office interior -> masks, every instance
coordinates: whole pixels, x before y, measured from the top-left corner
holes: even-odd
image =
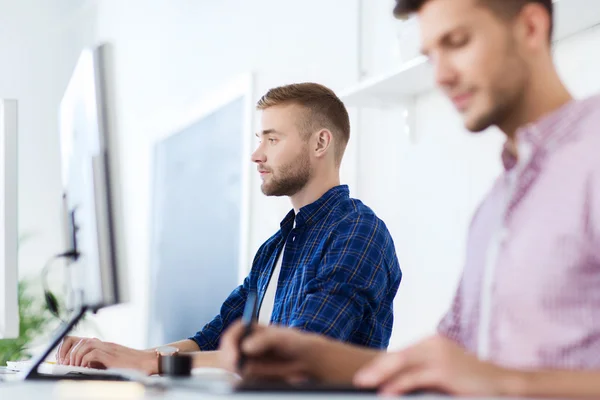
[[[398,21],[391,16],[391,0],[306,0],[299,2],[276,0],[126,0],[4,0],[0,2],[1,97],[18,100],[18,188],[19,278],[31,281],[33,295],[41,295],[40,271],[48,259],[64,249],[60,145],[57,110],[82,48],[108,41],[115,49],[115,103],[121,153],[130,301],[98,311],[78,327],[78,333],[141,349],[193,334],[207,322],[194,313],[215,314],[224,297],[210,282],[239,283],[247,273],[258,247],[279,228],[280,221],[291,208],[288,198],[264,197],[250,154],[258,142],[254,135],[259,123],[253,103],[270,88],[294,82],[317,81],[335,90],[349,108],[352,126],[351,137],[342,165],[342,183],[349,184],[350,192],[374,210],[392,233],[404,276],[395,301],[395,317],[390,349],[399,349],[433,333],[452,298],[462,269],[467,228],[477,205],[501,170],[500,152],[505,138],[494,128],[476,135],[468,133],[449,101],[433,85],[429,64],[420,56],[416,21]],[[242,140],[222,143],[209,152],[198,150],[199,164],[187,163],[182,168],[201,168],[192,175],[199,178],[189,196],[206,196],[218,211],[235,210],[237,217],[226,232],[209,225],[183,230],[177,243],[198,243],[204,259],[198,260],[195,248],[185,247],[191,255],[176,254],[188,264],[168,265],[161,263],[160,219],[161,201],[160,152],[177,134],[239,96],[244,96],[240,117]],[[556,3],[558,23],[553,52],[561,77],[575,96],[581,99],[600,91],[600,3],[596,1],[562,0]],[[197,298],[197,304],[179,300],[177,307],[161,307],[157,294]],[[232,181],[216,181],[222,191],[216,197],[201,179],[213,182],[232,169]],[[62,283],[61,266],[48,278],[59,293]],[[222,247],[209,245],[216,235],[225,235]],[[390,96],[389,87],[401,94]],[[222,262],[224,250],[229,260]]]

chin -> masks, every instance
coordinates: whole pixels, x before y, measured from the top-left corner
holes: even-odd
[[[477,135],[483,133],[487,128],[487,126],[473,125],[466,124],[465,126],[469,133]]]
[[[271,192],[269,187],[264,184],[262,185],[261,186],[261,190],[264,195],[269,196],[271,195]]]
[[[264,195],[270,197],[274,196],[276,197],[283,196],[280,194],[275,192],[273,188],[267,185],[263,184],[262,186],[261,184],[261,190]]]
[[[464,125],[466,129],[475,134],[480,133],[484,131],[491,126],[486,116],[481,116],[477,117],[470,117],[472,118],[466,117],[464,119]]]

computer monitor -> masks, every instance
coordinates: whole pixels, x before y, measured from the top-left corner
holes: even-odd
[[[113,91],[113,72],[112,47],[106,44],[82,51],[61,102],[59,114],[63,193],[63,207],[67,247],[62,256],[68,260],[72,288],[75,294],[73,317],[57,334],[46,349],[34,359],[30,368],[22,374],[24,379],[51,379],[38,373],[36,369],[76,324],[88,310],[95,311],[101,308],[126,301],[128,290],[125,253],[125,235],[123,217],[119,165],[118,139],[115,129]]]
[[[72,273],[72,285],[75,295],[75,308],[84,307],[93,310],[126,301],[128,291],[125,264],[125,242],[119,169],[118,139],[116,135],[114,116],[112,58],[112,47],[106,44],[92,49],[85,49],[81,54],[61,102],[59,115],[60,133],[65,232],[67,244],[66,251],[72,253],[70,269]]]
[[[0,100],[0,232],[0,339],[15,338],[19,336],[18,287],[18,261],[17,254],[18,246],[17,201],[17,106],[16,100]]]

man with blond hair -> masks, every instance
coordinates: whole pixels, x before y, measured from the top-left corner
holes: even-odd
[[[218,365],[217,350],[222,332],[240,317],[249,292],[255,291],[259,299],[259,322],[266,326],[271,323],[296,328],[353,344],[382,350],[388,346],[393,323],[393,301],[401,280],[401,273],[392,239],[384,223],[364,203],[349,197],[349,188],[340,184],[340,165],[350,134],[349,116],[343,103],[329,88],[313,83],[301,83],[271,89],[258,101],[257,108],[261,113],[262,129],[257,134],[261,142],[252,157],[262,180],[262,192],[268,196],[286,196],[290,198],[293,208],[281,222],[281,228],[261,246],[256,255],[250,274],[226,299],[219,314],[201,330],[189,338],[158,349],[136,350],[94,339],[71,337],[65,339],[59,348],[57,358],[60,364],[106,368],[135,368],[150,374],[158,372],[157,353],[195,352],[194,366]]]

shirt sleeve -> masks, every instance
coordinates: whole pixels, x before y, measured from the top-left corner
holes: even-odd
[[[221,334],[226,330],[229,325],[242,316],[250,285],[250,280],[247,276],[242,285],[238,286],[229,296],[223,304],[218,315],[193,336],[188,338],[197,343],[201,351],[213,351],[218,349]]]
[[[589,244],[593,253],[593,256],[597,262],[600,262],[600,167],[597,167],[592,173],[591,178],[588,183],[586,200],[587,204],[585,208],[586,215],[584,216],[585,220],[586,231],[590,238],[590,242]]]
[[[467,337],[470,329],[464,326],[466,321],[462,318],[464,311],[464,297],[463,293],[465,289],[464,282],[465,269],[463,268],[458,285],[448,311],[442,318],[437,327],[437,333],[453,341],[466,349],[471,339]],[[477,208],[474,213],[469,226],[469,231],[467,240],[466,259],[469,259],[469,254],[471,243],[471,237],[473,234],[473,227],[478,218],[483,208],[484,202],[482,202]]]
[[[319,333],[343,341],[347,341],[358,328],[365,315],[378,313],[379,309],[392,301],[398,288],[401,278],[401,272],[397,260],[392,239],[383,223],[375,217],[359,216],[349,220],[342,221],[330,238],[331,242],[328,246],[322,261],[314,278],[307,282],[305,298],[295,310],[290,320],[290,326],[304,330]],[[375,329],[387,329],[391,332],[393,317],[390,304],[389,318]],[[388,343],[381,343],[381,348],[386,348]],[[374,337],[385,337],[390,335],[381,334]]]

